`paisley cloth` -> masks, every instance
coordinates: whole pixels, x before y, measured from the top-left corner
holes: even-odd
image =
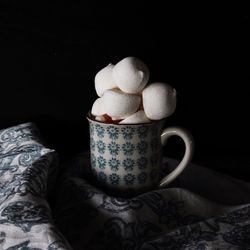
[[[218,173],[203,167],[191,164],[177,180],[167,188],[155,190],[128,198],[117,197],[103,191],[92,182],[88,154],[84,153],[67,162],[58,165],[57,157],[55,151],[46,147],[34,124],[27,123],[0,131],[0,249],[36,250],[43,249],[75,249],[79,250],[104,249],[114,250],[133,249],[153,250],[162,249],[250,249],[250,184]],[[172,159],[164,159],[163,168],[166,173],[178,163]]]
[[[52,183],[53,178],[51,178],[54,174],[57,167],[57,159],[55,151],[45,147],[37,130],[34,124],[31,123],[21,124],[21,125],[2,130],[0,130],[0,249],[17,250],[35,250],[46,249],[50,250],[59,249],[70,249],[64,238],[56,227],[54,223],[49,205],[46,199],[48,189]]]

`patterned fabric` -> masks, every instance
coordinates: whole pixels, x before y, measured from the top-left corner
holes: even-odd
[[[132,250],[195,249],[250,249],[250,185],[218,174],[204,168],[191,165],[178,179],[180,183],[175,183],[175,187],[143,193],[132,198],[124,198],[111,196],[95,187],[92,182],[89,164],[89,155],[83,154],[66,164],[66,170],[61,180],[59,193],[56,201],[55,215],[58,225],[75,250],[86,249]],[[174,160],[167,160],[164,165],[171,168],[177,164]],[[228,197],[225,193],[233,190]],[[186,181],[191,179],[190,183]],[[200,178],[201,182],[196,179]]]
[[[49,206],[46,200],[47,194],[48,183],[52,178],[56,165],[56,153],[52,150],[44,147],[36,127],[31,123],[27,123],[0,131],[0,249],[13,250],[49,250],[70,249],[66,242],[54,225]]]
[[[70,249],[81,250],[85,249],[90,250],[102,249],[117,250],[157,250],[170,249],[174,250],[207,249],[250,249],[250,184],[227,177],[202,167],[191,164],[178,179],[178,180],[167,188],[160,190],[155,190],[129,198],[115,197],[97,188],[91,177],[90,158],[89,154],[83,154],[66,163],[63,167],[61,176],[57,183],[53,182],[57,161],[55,152],[45,147],[35,126],[31,122],[0,131],[0,249],[7,250],[66,250]],[[175,160],[165,159],[162,176],[177,164]],[[57,228],[53,220],[51,210],[46,200],[48,193],[53,200],[53,213]],[[132,131],[124,131],[124,136],[130,138]],[[113,161],[109,163],[115,169],[117,164]],[[50,187],[57,187],[54,193]],[[111,132],[112,136],[115,136],[115,131]],[[66,243],[66,237],[71,246]],[[102,134],[101,128],[98,133]]]

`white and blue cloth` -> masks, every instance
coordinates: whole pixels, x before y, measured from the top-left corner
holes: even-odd
[[[174,184],[165,189],[155,190],[130,198],[114,197],[92,185],[88,154],[83,154],[62,165],[58,163],[57,155],[55,151],[46,147],[34,123],[26,123],[10,128],[0,130],[0,249],[7,250],[69,250],[98,249],[121,250],[204,249],[250,249],[250,184],[218,173],[203,167],[191,164],[178,179]],[[165,159],[163,166],[169,169],[177,163],[173,160]]]

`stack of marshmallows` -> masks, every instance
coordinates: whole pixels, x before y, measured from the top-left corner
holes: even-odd
[[[155,82],[147,85],[150,73],[148,67],[140,60],[134,57],[126,57],[115,65],[110,64],[98,72],[95,77],[95,88],[96,92],[99,97],[94,103],[92,107],[91,113],[97,121],[122,124],[131,124],[146,123],[168,117],[175,111],[176,105],[176,90],[166,83]]]

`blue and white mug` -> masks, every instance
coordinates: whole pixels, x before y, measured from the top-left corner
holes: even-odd
[[[91,167],[97,182],[103,186],[113,190],[124,191],[146,189],[154,188],[158,186],[163,187],[171,182],[181,173],[191,160],[193,149],[193,139],[190,133],[185,129],[178,127],[171,127],[164,129],[165,119],[149,123],[137,124],[118,124],[106,123],[94,120],[90,116],[86,116],[89,122],[90,138],[90,149]],[[175,169],[160,181],[160,174],[162,162],[162,148],[170,136],[178,136],[182,138],[185,144],[185,153],[183,159]]]

